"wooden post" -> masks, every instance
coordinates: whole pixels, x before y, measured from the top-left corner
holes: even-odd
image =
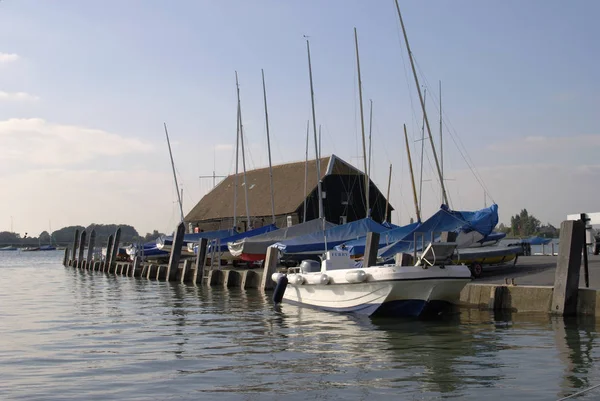
[[[80,235],[79,246],[79,251],[77,261],[78,259],[78,266],[76,267],[83,268],[84,266],[84,253],[86,242],[86,232],[87,231],[83,230]]]
[[[131,277],[136,277],[137,272],[141,269],[141,257],[137,256],[135,257],[134,257],[132,269],[131,273],[128,275]],[[140,271],[140,275],[141,277],[141,273]]]
[[[115,233],[113,245],[111,254],[110,259],[109,267],[109,271],[116,261],[119,250],[120,239],[121,233],[121,229],[122,228],[118,227]]]
[[[169,262],[166,273],[166,279],[167,281],[171,280],[171,271],[177,271],[181,257],[181,249],[185,232],[185,225],[182,221],[177,227],[176,231],[173,238]]]
[[[154,266],[151,264],[149,264],[147,270],[146,275],[146,279],[150,279],[151,273]]]
[[[585,240],[584,230],[585,224],[580,220],[575,221],[571,220],[562,222],[560,230],[559,248],[558,253],[553,295],[552,300],[551,313],[565,316],[576,315],[582,254],[581,250]]]
[[[379,245],[380,234],[375,232],[367,232],[365,251],[363,261],[363,266],[364,268],[377,265],[376,264]]]
[[[587,226],[589,219],[586,213],[580,214],[580,218],[583,223],[583,251],[584,276],[584,279],[586,288],[589,288],[589,278],[588,261],[588,257],[587,234]]]
[[[275,273],[277,266],[278,262],[279,250],[274,247],[267,247],[266,257],[264,261],[264,267],[263,274],[260,287],[263,291],[273,289],[275,284],[271,279],[272,274]]]
[[[88,251],[86,260],[88,265],[89,267],[92,261],[95,244],[95,238],[96,236],[95,229],[92,229],[89,240],[88,241]]]
[[[183,266],[181,269],[177,269],[177,273],[176,280],[180,282],[180,283],[184,283],[186,276],[187,272],[191,270],[193,261],[190,259],[186,259],[183,264]]]
[[[68,266],[69,250],[68,246],[67,248],[66,246],[63,259],[63,266],[66,267]]]
[[[108,239],[106,255],[104,262],[104,263],[101,270],[105,273],[108,269],[112,253],[113,243],[113,235],[110,235]]]
[[[198,252],[196,260],[196,268],[193,273],[191,279],[192,283],[198,283],[198,282],[202,283],[204,276],[204,271],[206,263],[206,259],[208,239],[204,238],[201,238],[198,247]]]
[[[77,253],[79,237],[79,229],[76,229],[74,234],[73,247],[71,257],[72,264],[70,265],[75,266],[75,261],[77,257]]]

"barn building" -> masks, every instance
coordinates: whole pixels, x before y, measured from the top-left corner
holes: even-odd
[[[282,227],[291,224],[297,224],[304,221],[304,210],[306,201],[306,221],[318,218],[318,194],[316,160],[306,162],[300,162],[272,166],[276,225]],[[324,217],[332,223],[341,224],[354,221],[366,217],[366,209],[364,193],[364,173],[335,155],[320,159],[321,171],[323,206]],[[245,176],[248,189],[248,209],[250,217],[250,222],[246,215],[244,183],[243,173],[237,174],[237,201],[235,207],[237,219],[237,230],[241,232],[272,223],[269,167],[248,171]],[[222,181],[210,192],[204,196],[185,218],[185,223],[197,230],[209,231],[233,227],[234,205],[234,190],[236,183],[236,175],[230,175]],[[393,209],[390,204],[385,217],[386,198],[374,184],[370,182],[369,194],[372,219],[378,222],[389,221]],[[305,195],[305,167],[308,171]]]

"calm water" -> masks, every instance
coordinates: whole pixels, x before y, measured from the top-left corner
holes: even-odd
[[[432,321],[357,318],[284,305],[278,310],[259,292],[203,288],[78,271],[61,267],[62,251],[24,253],[0,252],[0,400],[204,400],[322,399],[367,400],[376,399],[427,400],[453,399],[470,400],[491,399],[554,400],[600,382],[600,342],[595,321],[566,322],[543,315],[516,315],[500,317],[484,312],[465,310],[448,320]],[[577,400],[600,399],[600,388]]]

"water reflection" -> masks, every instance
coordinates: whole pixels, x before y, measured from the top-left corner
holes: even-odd
[[[453,398],[468,400],[510,398],[527,400],[556,399],[595,384],[599,376],[598,327],[594,319],[561,319],[542,314],[496,314],[475,310],[466,310],[442,320],[430,321],[362,318],[287,305],[273,306],[268,295],[256,290],[243,291],[236,288],[209,288],[122,277],[58,267],[41,276],[32,269],[25,271],[6,269],[0,281],[0,333],[6,340],[0,343],[0,373],[4,379],[0,391],[8,399],[82,399],[138,399],[229,399],[369,399],[438,399]]]

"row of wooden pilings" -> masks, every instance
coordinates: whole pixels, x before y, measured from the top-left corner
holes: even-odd
[[[181,259],[181,248],[185,231],[185,227],[182,222],[177,228],[173,240],[168,264],[160,264],[143,262],[141,256],[136,256],[132,262],[119,262],[117,258],[120,241],[121,229],[117,229],[114,235],[109,236],[106,255],[104,259],[96,258],[94,254],[95,239],[96,235],[94,229],[90,232],[88,241],[86,231],[76,230],[74,237],[72,248],[66,248],[63,261],[63,266],[125,276],[167,281],[214,286],[249,288],[258,288],[264,290],[271,290],[275,284],[270,278],[277,268],[278,258],[278,251],[274,248],[268,249],[263,269],[255,269],[217,268],[207,265],[207,258],[211,255],[207,254],[208,243],[207,239],[201,239],[195,259]]]

